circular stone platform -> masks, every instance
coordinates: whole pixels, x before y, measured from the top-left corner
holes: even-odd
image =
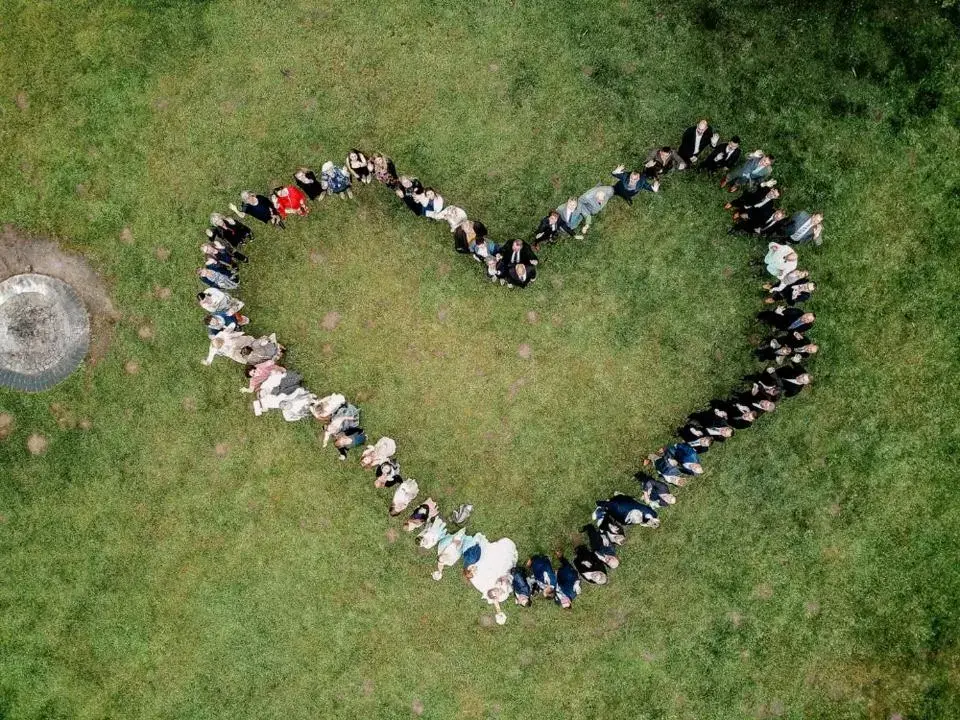
[[[57,278],[33,273],[11,276],[0,283],[0,385],[20,390],[33,392],[47,389],[69,376],[82,362],[88,350],[90,339],[90,320],[83,301],[69,284]]]

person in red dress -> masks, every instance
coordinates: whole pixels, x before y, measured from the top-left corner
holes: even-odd
[[[284,217],[294,214],[305,216],[310,213],[310,208],[307,202],[307,196],[300,188],[295,185],[289,185],[275,189],[270,199],[282,217]]]

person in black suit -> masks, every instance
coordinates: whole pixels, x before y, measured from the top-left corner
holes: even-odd
[[[797,363],[817,353],[819,349],[817,345],[809,342],[803,334],[796,332],[792,332],[767,339],[753,352],[760,360],[775,361],[778,365],[787,360]]]
[[[692,126],[686,129],[682,137],[681,143],[678,149],[678,153],[689,166],[696,165],[700,156],[708,147],[712,150],[717,144],[719,137],[709,125],[707,119],[701,119],[696,126]]]
[[[707,431],[701,425],[691,422],[677,429],[676,434],[685,442],[695,448],[698,453],[702,455],[708,452],[713,439]]]
[[[750,391],[746,390],[738,393],[734,396],[733,400],[737,403],[746,407],[758,416],[764,413],[771,412],[775,409],[776,403],[772,400],[763,396],[755,396]]]
[[[497,266],[497,274],[502,284],[513,286],[525,287],[536,278],[536,266],[538,262],[538,258],[528,243],[522,240],[517,239],[501,248],[499,252],[500,259]]]
[[[791,365],[779,368],[773,371],[773,374],[780,383],[784,395],[791,397],[799,393],[808,385],[812,383],[812,378],[801,365]]]
[[[754,233],[763,237],[781,237],[783,229],[789,221],[788,217],[785,211],[781,209],[776,209],[762,224],[754,228]]]
[[[558,211],[554,210],[541,220],[534,236],[535,242],[535,247],[538,251],[541,243],[555,243],[561,231],[572,237],[577,237],[582,240],[582,235],[577,235],[563,219]]]
[[[781,288],[770,289],[769,296],[763,301],[768,304],[772,304],[775,302],[782,302],[792,306],[803,303],[810,299],[812,293],[816,288],[816,284],[806,279],[799,279]]]
[[[501,256],[509,265],[517,264],[538,265],[538,258],[529,244],[523,240],[517,239],[503,246],[500,251]]]
[[[728,142],[717,145],[707,158],[699,164],[699,169],[711,172],[722,170],[728,171],[737,165],[741,158],[740,138],[734,135]]]
[[[779,306],[773,310],[763,311],[757,314],[757,319],[783,332],[805,333],[815,323],[815,315],[794,307]]]
[[[687,425],[694,425],[705,430],[707,434],[713,442],[723,442],[733,434],[734,428],[711,409],[697,412],[688,416]]]
[[[726,400],[722,401],[714,400],[710,402],[713,413],[729,425],[735,429],[744,429],[752,425],[758,415],[747,405],[735,401]]]
[[[774,368],[771,367],[762,372],[746,376],[742,379],[751,387],[746,391],[755,397],[761,397],[776,402],[781,394],[781,390],[779,382],[773,374]]]

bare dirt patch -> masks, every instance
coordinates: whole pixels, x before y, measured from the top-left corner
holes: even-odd
[[[11,414],[5,413],[0,413],[0,441],[6,440],[12,433],[14,428],[14,418]]]
[[[335,311],[330,311],[325,314],[320,326],[325,330],[332,331],[336,329],[341,320],[341,316],[339,312]]]
[[[116,324],[120,317],[113,305],[104,282],[90,264],[80,255],[64,251],[53,239],[30,235],[7,224],[0,233],[0,281],[14,275],[33,272],[55,277],[71,285],[82,300],[90,317],[90,347],[87,358],[87,363],[96,364],[104,357],[111,343]]]
[[[48,439],[44,436],[37,433],[33,433],[28,438],[27,443],[27,447],[30,453],[36,456],[45,453],[48,447],[49,443]]]

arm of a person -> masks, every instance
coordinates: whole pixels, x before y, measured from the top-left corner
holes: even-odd
[[[208,353],[206,357],[202,362],[203,365],[209,366],[218,353],[217,349],[215,347],[211,341],[209,348]]]

